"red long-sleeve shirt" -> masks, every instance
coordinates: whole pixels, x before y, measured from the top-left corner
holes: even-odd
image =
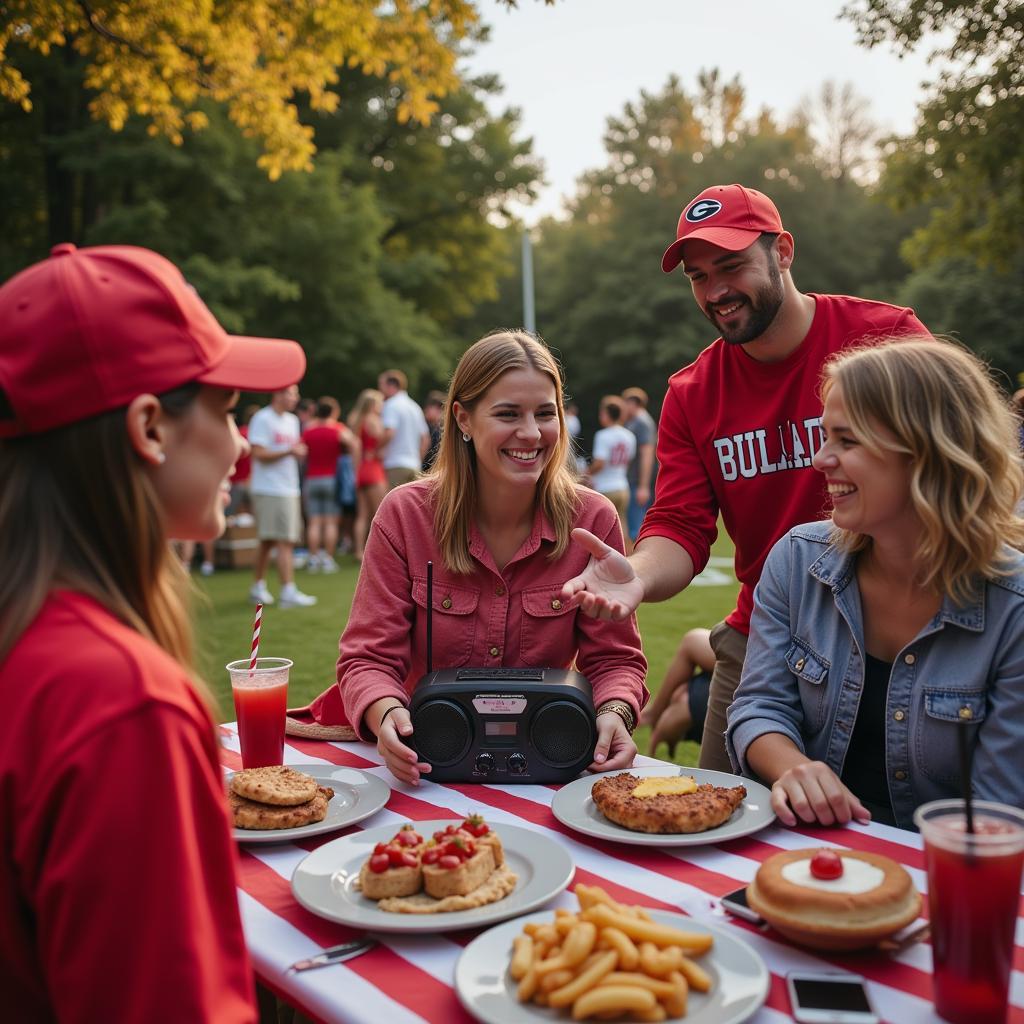
[[[316,721],[331,725],[350,723],[366,738],[362,718],[372,702],[389,695],[406,703],[426,664],[426,563],[433,560],[433,667],[492,666],[576,668],[592,682],[595,707],[612,698],[625,700],[638,714],[646,701],[646,665],[634,616],[617,623],[597,621],[564,604],[560,597],[564,581],[582,572],[590,556],[575,543],[555,562],[548,558],[556,536],[548,519],[538,509],[531,534],[507,566],[500,570],[474,524],[469,547],[476,566],[470,575],[457,575],[446,570],[435,537],[429,480],[398,487],[386,496],[374,519],[347,626],[341,638],[337,685],[320,696],[309,709]],[[572,527],[586,528],[620,551],[624,548],[617,513],[609,500],[585,488],[578,489],[580,507]]]
[[[704,568],[717,533],[718,514],[735,546],[735,573],[741,584],[737,607],[727,618],[727,623],[745,634],[749,629],[753,590],[771,546],[793,526],[825,517],[827,500],[823,476],[811,468],[811,459],[821,442],[820,384],[823,364],[836,351],[891,336],[928,336],[928,331],[910,309],[847,296],[813,295],[816,305],[812,324],[802,344],[783,360],[769,363],[755,360],[740,347],[717,339],[693,363],[671,376],[659,423],[657,454],[660,466],[654,504],[646,515],[638,539],[661,535],[679,544],[690,554],[696,574]]]

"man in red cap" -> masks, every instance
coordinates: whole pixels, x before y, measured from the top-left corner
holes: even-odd
[[[823,363],[838,350],[890,336],[929,335],[911,309],[845,296],[800,293],[790,275],[796,247],[773,202],[761,192],[736,184],[706,188],[683,209],[674,242],[665,251],[661,267],[667,274],[682,265],[699,308],[721,335],[695,361],[671,376],[659,423],[658,458],[660,467],[654,504],[647,513],[633,553],[627,561],[596,538],[578,531],[575,536],[594,556],[584,574],[567,582],[564,592],[590,614],[615,619],[631,614],[642,601],[662,601],[683,590],[706,565],[720,514],[735,545],[735,570],[741,586],[736,609],[710,633],[716,659],[701,752],[701,767],[731,772],[724,741],[726,712],[740,678],[755,587],[768,551],[793,525],[822,518],[828,503],[823,477],[811,470],[811,459],[821,442],[819,385]]]

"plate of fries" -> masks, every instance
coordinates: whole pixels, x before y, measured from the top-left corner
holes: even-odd
[[[706,924],[680,914],[620,904],[598,886],[575,886],[579,910],[542,911],[508,921],[481,934],[465,948],[456,966],[455,989],[464,1008],[484,1024],[512,1024],[558,1020],[685,1021],[689,1024],[740,1024],[763,1005],[770,983],[769,972],[758,953],[726,926]]]

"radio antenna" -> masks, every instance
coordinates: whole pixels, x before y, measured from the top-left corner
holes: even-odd
[[[428,559],[426,567],[427,574],[426,581],[426,602],[427,606],[426,623],[426,671],[429,675],[432,671],[432,613],[433,603],[432,599],[433,587],[433,562]]]

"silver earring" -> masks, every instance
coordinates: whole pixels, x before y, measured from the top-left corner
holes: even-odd
[[[157,455],[157,460],[158,464],[163,465],[166,461],[166,454],[163,452],[159,452]]]
[[[463,432],[462,436],[464,441],[468,443],[471,439],[471,437],[467,432]]]

